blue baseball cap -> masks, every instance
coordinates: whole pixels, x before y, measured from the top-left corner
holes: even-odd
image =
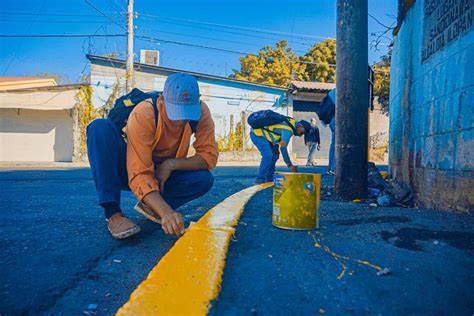
[[[166,80],[164,87],[163,94],[167,115],[170,120],[199,120],[201,117],[201,108],[199,100],[200,93],[197,79],[193,76],[182,73],[176,73],[169,76]]]

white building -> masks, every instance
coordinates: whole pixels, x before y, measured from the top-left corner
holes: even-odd
[[[234,122],[239,122],[242,112],[249,114],[254,111],[270,108],[288,116],[290,112],[286,106],[286,88],[275,86],[198,73],[141,63],[135,63],[134,86],[145,91],[162,91],[168,75],[179,72],[191,74],[197,78],[201,94],[201,98],[210,108],[216,127],[216,136],[222,136],[229,133],[232,117]],[[116,85],[125,86],[124,80],[125,76],[125,61],[111,58],[93,55],[86,55],[91,63],[91,77],[90,84],[93,88],[93,102],[96,107],[104,106]]]
[[[76,115],[77,93],[82,85],[69,85],[59,86],[53,85],[44,87],[24,88],[0,91],[0,162],[70,162],[74,160],[75,145],[78,131]]]

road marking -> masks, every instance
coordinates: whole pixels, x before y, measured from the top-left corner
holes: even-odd
[[[117,315],[154,315],[158,314],[167,315],[205,315],[211,306],[210,301],[217,298],[219,291],[229,243],[235,232],[234,226],[237,224],[246,204],[254,194],[272,185],[270,184],[263,184],[247,188],[232,195],[211,209],[180,238],[131,295],[129,301],[118,310]]]

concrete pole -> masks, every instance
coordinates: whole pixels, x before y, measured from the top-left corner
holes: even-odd
[[[368,0],[337,0],[337,20],[336,83],[337,98],[336,104],[336,164],[335,187],[337,194],[345,199],[350,200],[367,197],[367,161],[368,117],[367,113],[368,101],[368,74],[367,70],[368,60]]]
[[[134,4],[134,0],[128,0],[127,9],[127,42],[126,65],[126,93],[130,92],[133,88],[134,84],[133,80],[134,78],[133,60],[134,32],[133,19],[134,15],[133,8]]]

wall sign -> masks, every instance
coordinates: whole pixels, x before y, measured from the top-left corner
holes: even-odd
[[[432,56],[441,50],[450,43],[458,39],[472,29],[474,24],[474,0],[425,0],[424,5],[424,11],[423,34],[422,62],[426,61]]]

